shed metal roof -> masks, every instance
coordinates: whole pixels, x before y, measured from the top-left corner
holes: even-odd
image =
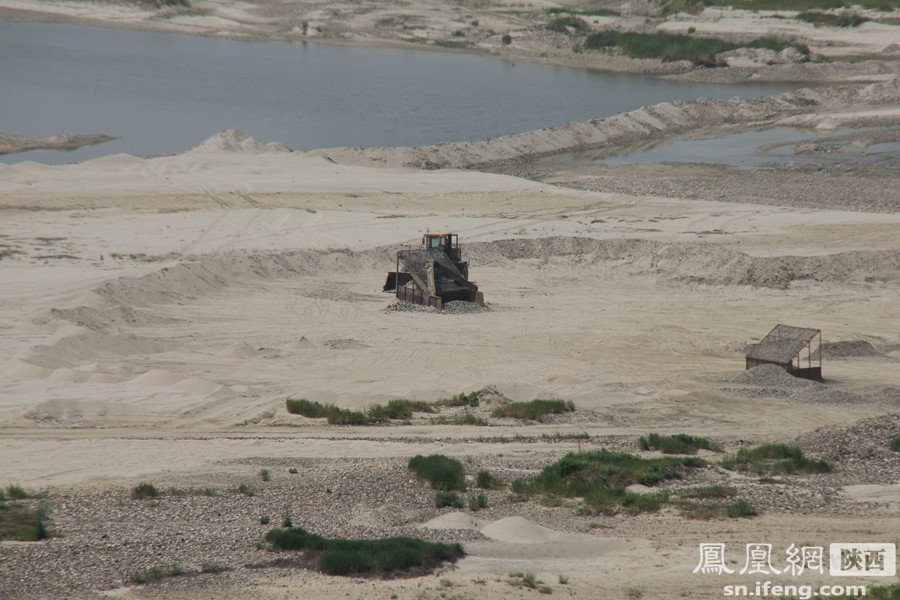
[[[822,332],[817,329],[796,327],[779,324],[757,344],[751,346],[747,352],[747,358],[764,361],[783,363],[788,363],[817,336]],[[818,358],[822,348],[811,346],[812,358]]]

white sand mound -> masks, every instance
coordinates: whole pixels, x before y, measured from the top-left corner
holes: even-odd
[[[430,529],[441,530],[479,530],[479,523],[467,514],[460,512],[452,512],[441,515],[421,524],[421,527]]]
[[[563,533],[547,528],[521,517],[511,516],[494,522],[484,527],[480,530],[482,534],[491,539],[503,542],[517,544],[535,544],[556,541],[569,537]]]
[[[209,138],[194,148],[191,152],[232,152],[258,154],[272,152],[291,152],[285,145],[278,143],[263,144],[247,134],[234,129],[229,129]]]

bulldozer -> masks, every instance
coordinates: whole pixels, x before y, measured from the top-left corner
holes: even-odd
[[[383,288],[384,292],[394,292],[397,299],[405,302],[442,309],[445,303],[453,301],[465,301],[484,305],[483,295],[476,285],[468,280],[468,262],[462,260],[457,234],[448,232],[433,232],[429,231],[424,234],[420,245],[406,247],[399,250],[396,257],[396,270],[389,272]]]

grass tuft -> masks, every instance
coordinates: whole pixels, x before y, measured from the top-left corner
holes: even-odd
[[[537,399],[529,402],[515,402],[506,404],[497,408],[492,412],[492,416],[499,418],[511,418],[534,421],[543,422],[545,417],[550,414],[557,414],[575,411],[574,403],[570,401]]]
[[[29,541],[38,541],[51,536],[46,527],[45,521],[49,514],[49,505],[41,504],[36,510],[16,503],[10,503],[0,502],[0,540]]]
[[[468,501],[469,508],[473,511],[477,511],[487,507],[488,503],[486,495],[482,493],[475,495],[470,495]]]
[[[755,507],[746,500],[744,499],[739,499],[726,506],[726,515],[730,518],[739,518],[756,516],[758,513]]]
[[[890,450],[896,452],[900,452],[900,434],[891,439],[889,446]]]
[[[433,489],[445,491],[464,491],[466,487],[465,478],[462,464],[457,460],[442,455],[437,454],[428,456],[418,455],[409,460],[408,467],[418,478],[430,483]]]
[[[144,499],[158,497],[160,494],[159,490],[151,483],[147,482],[143,482],[132,489],[131,497],[135,499]]]
[[[265,538],[275,550],[303,550],[319,554],[318,570],[331,575],[353,575],[375,573],[388,575],[396,572],[414,569],[432,569],[446,561],[455,561],[465,554],[461,545],[430,542],[410,537],[399,537],[376,539],[331,539],[309,532],[302,528],[285,528],[268,531]]]
[[[721,464],[725,469],[754,472],[758,474],[771,473],[826,473],[832,470],[830,464],[822,460],[808,459],[799,448],[783,444],[765,444],[752,449],[741,449],[734,455],[726,457]]]
[[[476,475],[475,481],[476,487],[483,489],[498,489],[502,488],[504,484],[502,480],[495,476],[487,470],[480,470]]]
[[[658,450],[665,454],[696,454],[699,449],[703,449],[713,451],[721,451],[721,447],[706,438],[692,436],[685,434],[678,434],[670,436],[662,436],[656,433],[651,433],[638,439],[638,445],[641,450]]]
[[[463,508],[464,504],[462,499],[456,491],[440,491],[436,494],[434,502],[437,508],[451,507],[456,508]]]

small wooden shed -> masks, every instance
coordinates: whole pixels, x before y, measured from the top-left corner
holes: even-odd
[[[749,347],[746,356],[746,368],[750,369],[763,364],[774,364],[780,366],[793,376],[816,380],[822,380],[822,345],[821,330],[817,329],[796,327],[778,324],[758,343]]]

